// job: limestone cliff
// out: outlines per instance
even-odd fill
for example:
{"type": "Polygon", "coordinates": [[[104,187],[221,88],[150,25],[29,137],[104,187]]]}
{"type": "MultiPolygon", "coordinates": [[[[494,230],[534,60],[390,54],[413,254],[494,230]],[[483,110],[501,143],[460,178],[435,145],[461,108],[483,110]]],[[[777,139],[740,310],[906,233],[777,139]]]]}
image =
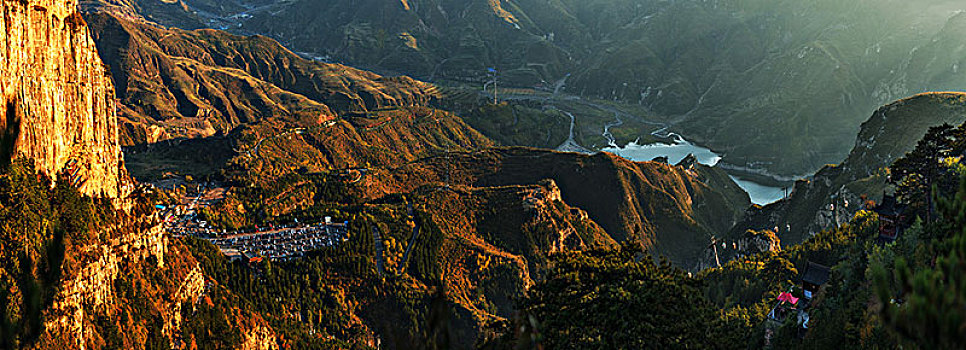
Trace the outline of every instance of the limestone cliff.
{"type": "Polygon", "coordinates": [[[118,130],[113,86],[107,70],[96,52],[94,43],[83,19],[78,13],[76,0],[22,0],[0,2],[3,19],[0,23],[0,99],[5,112],[0,120],[0,154],[5,162],[19,155],[34,159],[38,169],[55,178],[63,171],[69,174],[67,181],[74,183],[86,194],[102,197],[118,197],[121,187],[120,182],[123,159],[117,137],[118,130]]]}
{"type": "MultiPolygon", "coordinates": [[[[209,319],[182,318],[181,306],[196,307],[202,295],[209,290],[203,271],[183,246],[169,239],[156,216],[150,215],[151,202],[142,197],[128,196],[128,182],[120,147],[114,86],[108,68],[102,62],[85,21],[77,11],[77,0],[21,0],[0,2],[0,164],[10,163],[0,171],[7,186],[0,188],[0,262],[0,305],[5,321],[0,323],[0,347],[51,349],[137,348],[137,344],[183,347],[184,322],[204,322],[209,319]],[[112,200],[89,200],[63,185],[79,188],[82,194],[112,200]],[[57,182],[51,183],[34,173],[35,168],[57,182]],[[22,279],[11,278],[11,271],[21,271],[22,279]],[[26,165],[17,158],[32,159],[33,166],[26,165]],[[43,261],[43,268],[32,268],[34,261],[43,261]],[[21,252],[21,259],[9,257],[16,252],[21,252]],[[15,323],[7,324],[8,315],[15,323]]],[[[229,331],[249,348],[271,348],[274,340],[273,330],[256,320],[229,331]]]]}
{"type": "MultiPolygon", "coordinates": [[[[151,256],[158,267],[163,266],[168,239],[161,226],[156,226],[141,234],[122,234],[106,243],[87,246],[80,254],[90,257],[76,275],[65,280],[49,311],[45,326],[47,339],[63,341],[77,349],[84,349],[91,340],[92,333],[85,326],[85,314],[104,312],[115,299],[115,282],[127,263],[139,264],[151,256]]],[[[46,339],[38,344],[47,344],[46,339]]],[[[164,317],[173,317],[173,314],[164,317]]]]}

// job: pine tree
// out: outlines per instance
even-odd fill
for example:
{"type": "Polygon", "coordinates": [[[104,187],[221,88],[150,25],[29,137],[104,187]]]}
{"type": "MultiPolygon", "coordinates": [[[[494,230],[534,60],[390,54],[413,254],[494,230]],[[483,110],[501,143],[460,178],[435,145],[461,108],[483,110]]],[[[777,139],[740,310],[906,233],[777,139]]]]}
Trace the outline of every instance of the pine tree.
{"type": "Polygon", "coordinates": [[[941,232],[931,245],[938,252],[934,260],[920,263],[926,266],[917,266],[915,262],[902,257],[896,258],[894,279],[900,283],[901,295],[898,299],[890,295],[890,278],[884,268],[878,267],[875,273],[875,281],[878,297],[885,307],[882,313],[884,317],[898,334],[922,348],[937,349],[950,349],[959,348],[966,342],[966,301],[966,180],[961,182],[958,193],[951,198],[939,200],[939,209],[943,220],[937,229],[941,232]]]}
{"type": "Polygon", "coordinates": [[[939,186],[940,190],[949,190],[955,186],[943,180],[948,172],[944,160],[952,155],[957,142],[955,129],[947,123],[943,125],[931,128],[924,138],[920,140],[915,149],[896,161],[890,168],[890,182],[897,186],[897,194],[903,201],[911,204],[925,215],[927,224],[932,222],[935,211],[933,197],[935,196],[934,187],[939,186]]]}

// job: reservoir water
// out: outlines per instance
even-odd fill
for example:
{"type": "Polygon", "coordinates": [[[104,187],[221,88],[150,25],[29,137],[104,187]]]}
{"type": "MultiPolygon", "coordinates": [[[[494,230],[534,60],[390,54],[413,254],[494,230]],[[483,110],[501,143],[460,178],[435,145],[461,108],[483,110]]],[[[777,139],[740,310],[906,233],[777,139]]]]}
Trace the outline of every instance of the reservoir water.
{"type": "MultiPolygon", "coordinates": [[[[692,144],[675,134],[670,134],[676,141],[671,144],[658,143],[641,145],[636,142],[632,142],[623,147],[614,145],[601,150],[612,153],[633,161],[650,161],[658,157],[667,156],[671,165],[679,162],[689,154],[694,154],[699,163],[710,166],[715,166],[723,158],[709,149],[692,144]]],[[[784,188],[767,186],[732,176],[730,177],[744,190],[749,193],[752,203],[762,205],[773,203],[783,198],[784,194],[784,188]]]]}
{"type": "Polygon", "coordinates": [[[785,197],[785,189],[778,187],[770,187],[729,175],[736,183],[748,193],[751,199],[752,203],[762,205],[773,203],[785,197]]]}

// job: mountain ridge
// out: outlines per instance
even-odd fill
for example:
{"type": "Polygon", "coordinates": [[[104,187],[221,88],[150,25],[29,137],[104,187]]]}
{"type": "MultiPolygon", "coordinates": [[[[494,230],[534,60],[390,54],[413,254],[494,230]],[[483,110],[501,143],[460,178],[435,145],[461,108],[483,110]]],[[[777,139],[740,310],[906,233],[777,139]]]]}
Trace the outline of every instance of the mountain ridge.
{"type": "Polygon", "coordinates": [[[965,9],[954,1],[938,0],[923,3],[864,1],[843,4],[834,1],[802,2],[725,1],[557,2],[550,6],[533,0],[508,1],[502,8],[517,20],[505,22],[499,12],[481,3],[469,6],[447,1],[369,1],[365,6],[380,9],[369,13],[355,11],[342,0],[320,2],[300,1],[272,4],[271,11],[254,9],[232,20],[238,32],[267,34],[308,55],[429,80],[476,86],[487,81],[485,68],[498,67],[503,85],[556,90],[559,81],[563,93],[640,106],[674,121],[673,129],[691,140],[727,154],[729,164],[779,176],[810,174],[826,164],[841,161],[849,152],[848,145],[866,115],[885,103],[920,92],[958,88],[957,74],[946,74],[957,62],[944,58],[941,50],[927,50],[935,39],[954,52],[957,33],[959,17],[952,11],[965,9]],[[904,23],[889,27],[882,23],[904,23]]]}
{"type": "Polygon", "coordinates": [[[862,131],[857,134],[854,149],[842,164],[827,166],[815,174],[811,179],[798,181],[793,188],[789,198],[767,206],[752,208],[744,219],[728,235],[741,235],[747,230],[773,230],[779,228],[777,233],[783,245],[796,244],[834,225],[836,217],[841,221],[849,219],[866,204],[862,198],[879,202],[887,191],[888,167],[897,159],[915,148],[916,144],[930,128],[944,124],[958,125],[966,121],[966,92],[935,92],[920,94],[899,100],[879,108],[862,126],[862,131]],[[829,204],[836,206],[834,211],[829,210],[829,204]]]}

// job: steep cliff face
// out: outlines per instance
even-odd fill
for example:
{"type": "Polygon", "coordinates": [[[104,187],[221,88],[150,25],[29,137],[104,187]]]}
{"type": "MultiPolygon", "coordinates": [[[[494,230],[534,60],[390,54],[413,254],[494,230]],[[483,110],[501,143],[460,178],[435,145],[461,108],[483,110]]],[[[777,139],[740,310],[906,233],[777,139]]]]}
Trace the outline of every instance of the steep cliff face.
{"type": "Polygon", "coordinates": [[[839,166],[830,165],[817,172],[811,179],[798,181],[788,199],[760,208],[753,208],[730,233],[730,237],[737,237],[749,230],[773,230],[777,227],[777,233],[784,246],[799,243],[823,230],[848,221],[862,206],[862,196],[872,200],[881,200],[888,176],[887,168],[897,159],[913,149],[929,128],[947,123],[956,126],[966,121],[966,94],[955,92],[921,94],[893,102],[878,109],[862,126],[850,155],[839,166]]]}
{"type": "MultiPolygon", "coordinates": [[[[551,253],[616,246],[614,240],[582,210],[566,203],[559,188],[553,180],[543,180],[535,184],[488,187],[478,187],[458,185],[444,186],[427,186],[411,194],[418,207],[427,214],[417,242],[439,242],[434,246],[415,250],[408,267],[408,272],[416,276],[431,275],[423,271],[420,261],[437,261],[450,294],[480,321],[511,315],[514,309],[513,300],[523,294],[545,270],[551,253]]],[[[386,261],[393,261],[391,253],[386,261]]]]}
{"type": "MultiPolygon", "coordinates": [[[[0,193],[0,348],[75,349],[181,347],[186,321],[203,324],[194,328],[209,330],[210,318],[191,317],[182,321],[181,306],[197,307],[202,295],[211,289],[193,257],[178,242],[170,241],[156,217],[149,215],[153,206],[146,195],[129,196],[119,139],[114,88],[107,67],[101,62],[84,19],[77,12],[77,0],[21,0],[0,2],[0,166],[0,193]],[[56,183],[37,173],[48,174],[56,183]]],[[[256,319],[227,332],[250,348],[271,348],[275,333],[256,319]]],[[[227,301],[215,306],[207,299],[206,308],[236,309],[227,301]]],[[[223,321],[229,325],[239,323],[237,317],[223,321]]]]}
{"type": "MultiPolygon", "coordinates": [[[[60,293],[56,296],[48,314],[45,327],[47,337],[40,344],[56,343],[57,341],[69,343],[75,349],[86,349],[91,342],[93,334],[88,328],[86,332],[85,321],[91,318],[86,314],[103,313],[116,299],[115,282],[122,273],[125,266],[136,265],[152,257],[155,265],[160,268],[164,265],[164,254],[168,243],[162,227],[156,226],[141,234],[125,234],[104,244],[88,245],[81,254],[90,257],[78,273],[62,283],[60,293]]],[[[165,318],[174,317],[173,312],[165,318]]]]}
{"type": "Polygon", "coordinates": [[[123,158],[118,143],[114,95],[114,89],[108,72],[95,51],[95,46],[83,19],[77,12],[77,0],[23,0],[0,2],[0,11],[3,15],[0,28],[0,100],[4,113],[0,121],[0,129],[5,130],[0,139],[0,154],[5,162],[19,155],[34,159],[38,169],[55,178],[64,170],[71,174],[64,180],[73,182],[86,194],[102,197],[118,197],[120,190],[120,181],[123,158]]]}

